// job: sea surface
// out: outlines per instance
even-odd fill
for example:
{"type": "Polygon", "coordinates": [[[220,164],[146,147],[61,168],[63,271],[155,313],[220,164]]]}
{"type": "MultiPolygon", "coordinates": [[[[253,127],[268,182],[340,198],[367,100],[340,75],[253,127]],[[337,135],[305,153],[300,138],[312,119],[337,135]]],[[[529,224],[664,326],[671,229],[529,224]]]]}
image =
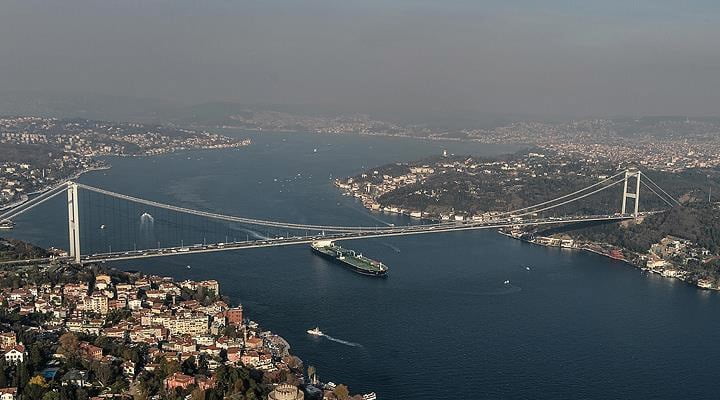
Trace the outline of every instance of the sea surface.
{"type": "MultiPolygon", "coordinates": [[[[490,231],[463,232],[349,241],[345,245],[386,263],[391,269],[386,280],[361,276],[313,255],[306,246],[299,246],[149,259],[113,264],[119,268],[192,279],[218,279],[222,293],[243,304],[248,316],[289,340],[294,353],[317,368],[321,380],[347,384],[354,393],[376,392],[382,400],[461,399],[687,399],[716,398],[720,384],[720,296],[673,280],[645,274],[625,264],[585,252],[538,247],[509,239],[490,231]],[[304,331],[318,325],[329,337],[311,337],[304,331]]],[[[131,195],[188,207],[250,217],[319,224],[367,225],[410,222],[401,217],[367,213],[354,199],[341,195],[330,181],[382,164],[439,155],[444,149],[455,154],[492,155],[516,151],[518,147],[359,136],[235,132],[253,138],[253,145],[243,149],[187,152],[148,158],[111,158],[112,169],[83,175],[80,182],[131,195]]],[[[97,212],[85,204],[80,217],[102,220],[83,223],[84,242],[95,252],[114,245],[116,249],[141,240],[176,241],[192,233],[160,233],[160,223],[173,217],[154,215],[156,226],[145,226],[146,232],[132,232],[142,209],[89,198],[97,212]],[[129,217],[136,221],[128,225],[121,220],[129,217]],[[107,216],[120,210],[122,217],[107,216]]],[[[60,197],[20,218],[12,235],[46,246],[67,247],[66,208],[60,197]]],[[[184,229],[191,232],[198,222],[188,220],[184,229]]],[[[205,229],[203,235],[223,235],[219,230],[205,229]]],[[[279,235],[276,231],[255,234],[279,235]]],[[[188,242],[201,240],[196,234],[188,242]]]]}

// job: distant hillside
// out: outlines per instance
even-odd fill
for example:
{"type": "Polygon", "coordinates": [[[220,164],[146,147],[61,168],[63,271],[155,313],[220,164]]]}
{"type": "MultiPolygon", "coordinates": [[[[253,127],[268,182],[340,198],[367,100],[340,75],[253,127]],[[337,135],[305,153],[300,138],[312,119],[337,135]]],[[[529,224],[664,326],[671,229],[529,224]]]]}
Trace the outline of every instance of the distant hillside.
{"type": "Polygon", "coordinates": [[[167,115],[185,105],[157,99],[137,98],[121,96],[114,96],[80,93],[20,91],[0,91],[0,116],[26,115],[63,118],[81,118],[97,120],[165,123],[167,115]]]}

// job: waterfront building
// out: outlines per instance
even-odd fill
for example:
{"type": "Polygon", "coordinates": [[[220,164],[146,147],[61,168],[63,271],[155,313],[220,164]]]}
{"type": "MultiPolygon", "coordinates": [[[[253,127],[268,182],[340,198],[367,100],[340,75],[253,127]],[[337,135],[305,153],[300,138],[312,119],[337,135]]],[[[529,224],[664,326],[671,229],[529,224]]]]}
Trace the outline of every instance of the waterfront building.
{"type": "Polygon", "coordinates": [[[268,400],[304,400],[304,396],[303,392],[299,390],[296,386],[287,384],[281,384],[274,389],[268,396],[268,400]]]}
{"type": "Polygon", "coordinates": [[[241,305],[237,307],[228,309],[226,313],[227,322],[231,325],[238,326],[242,325],[243,315],[243,310],[241,305]]]}

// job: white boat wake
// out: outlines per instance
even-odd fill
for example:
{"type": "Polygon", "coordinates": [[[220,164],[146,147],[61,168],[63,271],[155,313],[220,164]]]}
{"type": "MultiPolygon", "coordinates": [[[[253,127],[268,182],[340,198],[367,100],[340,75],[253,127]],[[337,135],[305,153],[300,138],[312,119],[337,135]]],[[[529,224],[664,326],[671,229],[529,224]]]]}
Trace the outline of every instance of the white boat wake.
{"type": "Polygon", "coordinates": [[[321,336],[326,338],[328,340],[348,346],[355,347],[363,347],[363,345],[358,343],[346,341],[344,340],[335,338],[326,334],[322,334],[321,336]]]}
{"type": "Polygon", "coordinates": [[[397,253],[399,253],[401,252],[400,248],[389,243],[383,243],[383,245],[391,249],[397,253]]]}
{"type": "Polygon", "coordinates": [[[328,335],[323,335],[329,340],[338,343],[353,347],[363,347],[360,343],[351,342],[335,338],[328,335]]]}

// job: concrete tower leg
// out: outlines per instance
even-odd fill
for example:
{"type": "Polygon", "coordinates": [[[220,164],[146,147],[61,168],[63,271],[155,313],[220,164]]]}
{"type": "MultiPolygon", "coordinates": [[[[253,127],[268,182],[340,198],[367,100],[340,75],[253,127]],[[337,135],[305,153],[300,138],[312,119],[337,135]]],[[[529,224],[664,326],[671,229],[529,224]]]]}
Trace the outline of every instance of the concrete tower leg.
{"type": "Polygon", "coordinates": [[[68,220],[69,242],[69,253],[70,257],[74,258],[75,262],[80,263],[81,252],[80,249],[80,237],[79,214],[79,207],[78,188],[77,184],[73,182],[69,182],[67,191],[68,205],[68,220]]]}
{"type": "Polygon", "coordinates": [[[633,216],[637,217],[639,214],[640,186],[641,182],[641,173],[639,170],[635,171],[626,170],[625,173],[623,194],[622,203],[622,214],[627,214],[627,199],[630,198],[634,200],[633,209],[633,216]],[[628,181],[631,177],[635,178],[635,184],[634,193],[628,192],[629,185],[628,181]]]}

